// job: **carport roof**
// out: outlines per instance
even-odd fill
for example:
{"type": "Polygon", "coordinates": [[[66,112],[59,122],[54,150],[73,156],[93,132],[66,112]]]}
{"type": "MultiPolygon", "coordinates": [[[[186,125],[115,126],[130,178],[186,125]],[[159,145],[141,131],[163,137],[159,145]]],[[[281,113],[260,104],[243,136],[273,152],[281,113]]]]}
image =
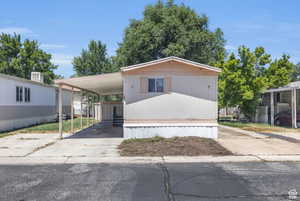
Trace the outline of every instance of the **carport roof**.
{"type": "Polygon", "coordinates": [[[87,76],[64,79],[57,80],[56,79],[55,84],[59,85],[63,85],[76,88],[83,90],[89,91],[101,95],[117,94],[121,94],[123,93],[123,89],[122,78],[121,72],[117,72],[115,73],[108,73],[104,74],[87,76]]]}

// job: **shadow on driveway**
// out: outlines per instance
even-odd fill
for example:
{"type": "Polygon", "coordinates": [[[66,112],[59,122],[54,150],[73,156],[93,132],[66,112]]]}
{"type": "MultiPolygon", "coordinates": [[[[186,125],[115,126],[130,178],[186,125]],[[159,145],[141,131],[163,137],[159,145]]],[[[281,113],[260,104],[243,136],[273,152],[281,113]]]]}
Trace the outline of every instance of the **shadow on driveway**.
{"type": "Polygon", "coordinates": [[[98,124],[96,124],[92,126],[82,130],[78,132],[73,135],[64,138],[64,139],[89,138],[123,138],[123,128],[121,127],[116,127],[102,126],[98,124]]]}

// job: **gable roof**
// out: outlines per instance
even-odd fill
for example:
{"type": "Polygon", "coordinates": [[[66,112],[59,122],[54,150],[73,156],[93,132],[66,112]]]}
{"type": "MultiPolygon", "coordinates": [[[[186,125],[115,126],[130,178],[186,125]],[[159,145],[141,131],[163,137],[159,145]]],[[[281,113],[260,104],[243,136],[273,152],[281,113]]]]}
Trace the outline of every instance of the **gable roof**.
{"type": "Polygon", "coordinates": [[[54,87],[55,89],[55,86],[44,83],[39,82],[35,81],[22,78],[10,75],[0,73],[0,78],[4,78],[17,81],[22,82],[28,83],[36,85],[38,85],[46,87],[54,87]]]}
{"type": "Polygon", "coordinates": [[[133,65],[121,68],[121,71],[124,72],[141,68],[151,66],[157,64],[163,63],[171,61],[176,61],[180,63],[182,63],[193,66],[198,68],[205,69],[210,71],[219,72],[217,73],[221,72],[221,69],[219,68],[213,67],[208,65],[195,62],[177,57],[173,56],[169,57],[168,57],[152,61],[144,63],[133,65]]]}

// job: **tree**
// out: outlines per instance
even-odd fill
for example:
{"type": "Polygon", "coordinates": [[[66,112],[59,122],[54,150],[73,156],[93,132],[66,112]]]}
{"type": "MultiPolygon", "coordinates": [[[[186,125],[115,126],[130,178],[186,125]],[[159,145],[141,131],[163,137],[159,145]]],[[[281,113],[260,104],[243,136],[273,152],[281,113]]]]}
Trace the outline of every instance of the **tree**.
{"type": "Polygon", "coordinates": [[[293,69],[293,65],[289,60],[290,57],[289,56],[284,54],[281,58],[277,60],[277,59],[272,62],[269,67],[266,71],[266,76],[268,80],[268,87],[271,88],[275,88],[283,86],[288,84],[291,80],[292,73],[293,69]]]}
{"type": "Polygon", "coordinates": [[[261,47],[256,48],[254,52],[251,52],[250,49],[244,46],[240,46],[238,50],[238,58],[232,53],[226,61],[222,63],[219,67],[223,70],[220,76],[219,83],[219,103],[221,107],[229,107],[238,106],[243,114],[249,119],[253,118],[257,106],[260,102],[260,98],[261,94],[267,87],[267,78],[263,75],[261,67],[262,69],[268,64],[270,55],[266,54],[263,48],[261,47]]]}
{"type": "Polygon", "coordinates": [[[299,81],[300,79],[300,61],[298,64],[294,65],[293,66],[291,77],[291,81],[299,81]]]}
{"type": "Polygon", "coordinates": [[[106,45],[104,44],[99,41],[92,40],[89,44],[87,50],[83,49],[80,56],[74,58],[73,63],[74,68],[76,72],[76,76],[79,76],[92,75],[118,71],[117,70],[119,69],[113,67],[111,60],[107,55],[106,51],[106,45]]]}
{"type": "Polygon", "coordinates": [[[131,20],[129,27],[126,28],[123,40],[119,45],[117,52],[116,62],[118,66],[125,66],[149,61],[170,56],[176,56],[202,63],[214,63],[225,56],[225,54],[223,33],[220,28],[215,31],[210,31],[208,28],[208,19],[205,15],[199,16],[195,11],[184,5],[177,5],[169,0],[166,4],[159,1],[154,5],[150,5],[145,8],[143,20],[131,20]]]}
{"type": "Polygon", "coordinates": [[[55,76],[53,71],[58,67],[51,63],[51,55],[45,52],[39,48],[38,42],[34,40],[33,41],[26,39],[23,43],[20,35],[15,34],[13,35],[1,33],[0,36],[0,73],[2,73],[19,77],[27,79],[30,79],[31,73],[33,71],[37,71],[42,73],[44,77],[44,81],[47,83],[51,83],[55,76]]]}

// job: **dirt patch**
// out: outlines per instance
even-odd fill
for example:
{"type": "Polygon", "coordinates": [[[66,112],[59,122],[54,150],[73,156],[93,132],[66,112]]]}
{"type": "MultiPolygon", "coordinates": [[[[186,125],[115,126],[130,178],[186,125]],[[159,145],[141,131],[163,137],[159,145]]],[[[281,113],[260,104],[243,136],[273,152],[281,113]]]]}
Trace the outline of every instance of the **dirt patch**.
{"type": "Polygon", "coordinates": [[[232,153],[223,147],[215,141],[211,139],[196,137],[179,137],[169,138],[153,137],[155,138],[139,139],[131,139],[123,141],[119,146],[120,155],[123,156],[192,156],[215,155],[232,155],[232,153]]]}

